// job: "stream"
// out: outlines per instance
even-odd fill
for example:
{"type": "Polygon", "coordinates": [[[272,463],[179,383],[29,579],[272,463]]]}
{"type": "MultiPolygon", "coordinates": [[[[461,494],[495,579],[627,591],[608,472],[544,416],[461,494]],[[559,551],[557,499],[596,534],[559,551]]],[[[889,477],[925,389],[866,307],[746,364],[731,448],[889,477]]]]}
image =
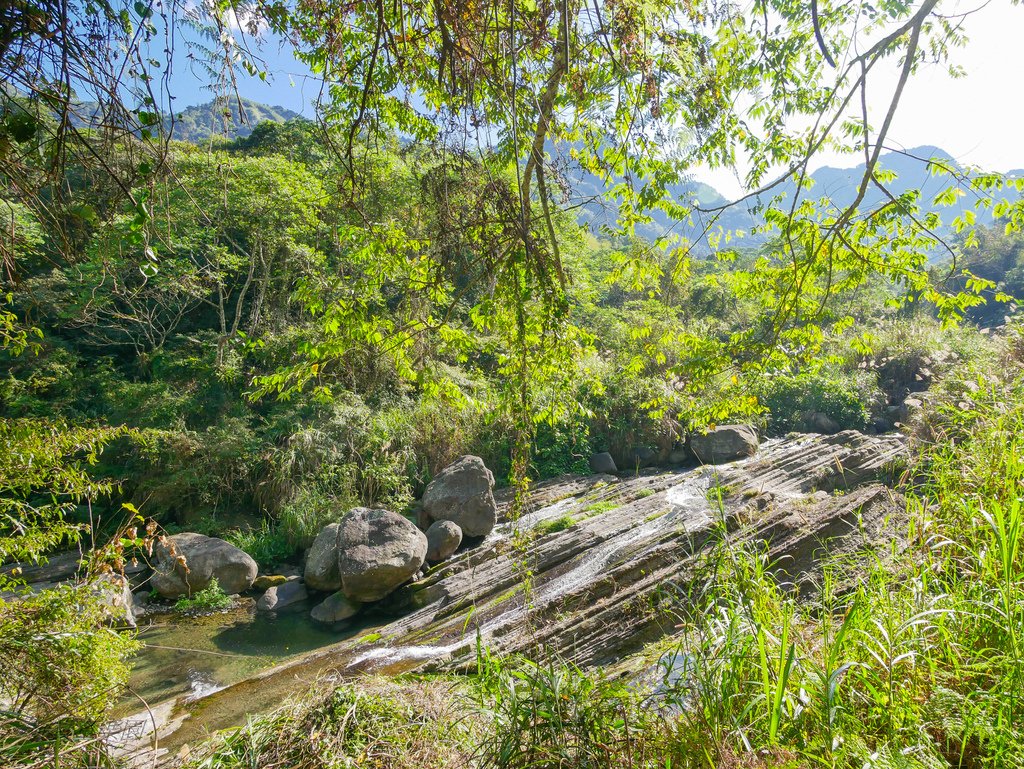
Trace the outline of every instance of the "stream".
{"type": "Polygon", "coordinates": [[[139,710],[141,697],[150,707],[184,695],[186,701],[196,699],[236,683],[289,658],[353,636],[366,627],[365,623],[354,623],[339,631],[315,623],[310,617],[310,610],[316,601],[307,600],[292,605],[279,612],[256,612],[252,600],[241,599],[235,608],[205,616],[155,615],[139,623],[138,640],[145,645],[135,657],[128,690],[117,707],[119,716],[139,710]]]}

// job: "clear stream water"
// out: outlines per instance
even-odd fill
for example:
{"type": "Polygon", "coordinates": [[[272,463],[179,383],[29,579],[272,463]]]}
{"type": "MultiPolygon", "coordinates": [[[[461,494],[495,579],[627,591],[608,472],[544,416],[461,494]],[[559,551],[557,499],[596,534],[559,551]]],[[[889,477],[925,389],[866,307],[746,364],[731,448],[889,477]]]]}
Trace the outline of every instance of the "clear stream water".
{"type": "Polygon", "coordinates": [[[150,706],[184,695],[188,699],[199,697],[243,680],[292,656],[316,649],[352,636],[361,631],[366,625],[355,623],[339,631],[319,625],[311,620],[309,613],[315,601],[302,601],[279,612],[255,612],[252,601],[241,601],[239,606],[227,612],[198,617],[159,615],[140,621],[138,638],[145,646],[135,658],[129,688],[117,709],[124,714],[139,711],[141,698],[150,706]]]}

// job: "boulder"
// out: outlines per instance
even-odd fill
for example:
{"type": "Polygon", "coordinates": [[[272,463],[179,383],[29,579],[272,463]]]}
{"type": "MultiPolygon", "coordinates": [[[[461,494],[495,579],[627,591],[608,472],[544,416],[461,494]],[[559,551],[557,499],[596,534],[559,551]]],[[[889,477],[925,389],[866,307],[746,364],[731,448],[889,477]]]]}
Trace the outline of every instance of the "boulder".
{"type": "Polygon", "coordinates": [[[838,433],[841,429],[840,425],[831,417],[823,412],[819,411],[809,411],[803,415],[803,422],[806,428],[811,432],[827,435],[832,435],[838,433]]]}
{"type": "Polygon", "coordinates": [[[379,601],[416,574],[424,563],[427,550],[427,538],[413,523],[398,514],[382,509],[357,508],[348,512],[338,524],[337,551],[341,590],[349,599],[360,602],[379,601]]]}
{"type": "Polygon", "coordinates": [[[448,520],[457,524],[465,536],[475,537],[484,536],[491,532],[497,520],[497,509],[493,494],[494,479],[481,458],[474,456],[463,456],[438,474],[426,488],[422,501],[424,515],[423,520],[428,525],[439,520],[448,520]]]}
{"type": "Polygon", "coordinates": [[[435,521],[426,531],[427,547],[426,560],[431,563],[438,563],[447,559],[457,550],[462,540],[462,530],[453,521],[435,521]]]}
{"type": "Polygon", "coordinates": [[[635,446],[629,451],[628,459],[629,469],[634,470],[644,469],[652,466],[656,464],[658,456],[656,451],[646,446],[635,446]]]}
{"type": "Polygon", "coordinates": [[[690,445],[699,460],[705,464],[719,464],[755,454],[760,444],[756,431],[749,425],[732,424],[718,426],[703,434],[693,434],[690,438],[690,445]]]}
{"type": "Polygon", "coordinates": [[[667,464],[670,466],[677,466],[685,464],[692,460],[693,455],[688,449],[680,447],[672,449],[667,456],[667,464]]]}
{"type": "Polygon", "coordinates": [[[361,607],[359,603],[351,600],[340,592],[336,592],[312,609],[311,614],[312,619],[323,624],[334,624],[351,618],[357,613],[361,607]]]}
{"type": "Polygon", "coordinates": [[[589,465],[592,472],[596,474],[616,474],[618,471],[615,461],[609,452],[602,452],[592,456],[589,461],[589,465]]]}
{"type": "Polygon", "coordinates": [[[289,581],[269,587],[256,603],[256,609],[264,611],[279,610],[289,605],[305,600],[309,596],[304,583],[297,581],[289,581]]]}
{"type": "Polygon", "coordinates": [[[260,575],[253,583],[253,587],[258,590],[265,591],[288,582],[288,577],[281,575],[260,575]]]}
{"type": "Polygon", "coordinates": [[[214,577],[223,591],[229,595],[240,593],[250,588],[257,575],[257,564],[250,556],[240,549],[223,540],[194,533],[182,533],[168,537],[166,543],[155,548],[156,566],[150,584],[165,598],[176,598],[204,590],[214,577]]]}
{"type": "Polygon", "coordinates": [[[333,523],[328,525],[318,534],[308,552],[304,572],[304,579],[307,586],[312,589],[327,592],[337,591],[341,586],[340,576],[338,572],[338,559],[337,544],[339,524],[333,523]]]}

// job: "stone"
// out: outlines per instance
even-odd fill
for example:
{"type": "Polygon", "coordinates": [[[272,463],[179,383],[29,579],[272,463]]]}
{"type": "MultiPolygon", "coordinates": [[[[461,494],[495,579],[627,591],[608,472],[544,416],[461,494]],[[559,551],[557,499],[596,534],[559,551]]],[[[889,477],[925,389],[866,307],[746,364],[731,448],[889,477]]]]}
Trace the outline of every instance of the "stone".
{"type": "Polygon", "coordinates": [[[272,588],[283,584],[288,581],[288,577],[284,575],[262,575],[257,577],[252,586],[257,590],[266,591],[272,588]]]}
{"type": "Polygon", "coordinates": [[[828,435],[832,435],[838,433],[841,429],[840,425],[832,418],[823,412],[819,411],[810,411],[803,415],[803,423],[810,432],[828,435]]]}
{"type": "Polygon", "coordinates": [[[78,551],[69,551],[43,557],[39,563],[13,563],[0,566],[0,575],[28,583],[56,583],[68,580],[76,576],[81,567],[82,557],[78,551]]]}
{"type": "Polygon", "coordinates": [[[357,614],[361,607],[360,603],[351,600],[339,591],[329,596],[311,610],[311,619],[324,624],[334,624],[349,619],[357,614]]]}
{"type": "Polygon", "coordinates": [[[628,469],[633,470],[645,469],[654,465],[657,461],[657,452],[646,446],[636,446],[630,450],[628,458],[628,469]]]}
{"type": "Polygon", "coordinates": [[[155,547],[156,565],[150,584],[165,598],[174,598],[190,595],[206,588],[214,577],[225,594],[242,593],[251,587],[257,575],[258,568],[256,562],[242,550],[221,539],[187,532],[168,537],[165,543],[155,547]],[[180,555],[185,561],[178,560],[180,555]]]}
{"type": "Polygon", "coordinates": [[[485,466],[481,458],[474,456],[464,456],[440,472],[428,485],[423,496],[423,522],[428,525],[439,520],[448,520],[457,524],[465,537],[482,537],[490,533],[497,521],[497,509],[493,494],[494,480],[492,473],[485,466]]]}
{"type": "Polygon", "coordinates": [[[402,516],[384,509],[355,508],[347,513],[338,524],[337,552],[338,556],[338,571],[341,581],[341,592],[350,599],[360,602],[368,602],[380,600],[415,575],[424,563],[428,546],[426,536],[411,522],[402,516]]]}
{"type": "Polygon", "coordinates": [[[731,424],[718,426],[703,434],[695,433],[690,436],[690,445],[699,460],[705,464],[719,464],[755,454],[759,446],[759,440],[756,432],[750,425],[731,424]]]}
{"type": "Polygon", "coordinates": [[[602,452],[592,456],[589,461],[589,465],[592,472],[596,474],[616,474],[618,471],[615,461],[609,452],[602,452]]]}
{"type": "Polygon", "coordinates": [[[287,581],[270,587],[266,591],[257,601],[256,606],[257,610],[266,611],[279,610],[287,606],[308,599],[308,594],[305,584],[299,581],[287,581]]]}
{"type": "Polygon", "coordinates": [[[304,572],[304,579],[307,586],[312,589],[327,592],[332,592],[341,588],[341,580],[338,571],[338,561],[337,544],[339,523],[328,524],[317,536],[308,551],[304,572]]]}
{"type": "Polygon", "coordinates": [[[460,527],[453,521],[435,521],[426,531],[427,546],[426,560],[431,563],[438,563],[447,559],[457,550],[461,543],[463,535],[460,527]]]}
{"type": "Polygon", "coordinates": [[[667,464],[670,466],[677,466],[685,464],[693,458],[693,454],[685,448],[675,448],[668,453],[667,460],[667,464]]]}

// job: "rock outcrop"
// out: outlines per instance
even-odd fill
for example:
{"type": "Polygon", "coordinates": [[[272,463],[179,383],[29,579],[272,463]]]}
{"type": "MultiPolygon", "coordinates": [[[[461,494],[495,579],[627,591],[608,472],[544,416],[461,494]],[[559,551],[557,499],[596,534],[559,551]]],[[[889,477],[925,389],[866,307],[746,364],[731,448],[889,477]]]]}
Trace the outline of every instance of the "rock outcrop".
{"type": "Polygon", "coordinates": [[[348,512],[338,524],[337,559],[342,593],[353,601],[370,602],[382,599],[413,576],[423,566],[428,548],[427,537],[409,520],[393,512],[381,509],[356,508],[348,512]]]}
{"type": "Polygon", "coordinates": [[[905,501],[888,485],[907,458],[905,440],[900,435],[868,436],[847,430],[832,436],[804,435],[796,439],[766,441],[756,456],[718,467],[645,474],[623,480],[609,475],[568,476],[532,486],[525,512],[515,522],[501,519],[508,510],[510,494],[504,489],[497,497],[500,524],[490,538],[475,547],[465,548],[417,582],[400,587],[387,600],[402,615],[363,634],[305,655],[197,703],[195,718],[173,734],[162,734],[160,744],[172,750],[211,729],[237,724],[246,714],[273,707],[301,681],[308,681],[328,670],[345,677],[367,671],[458,670],[474,668],[477,639],[499,654],[541,649],[582,666],[609,664],[676,630],[670,586],[681,596],[698,587],[701,552],[717,542],[723,517],[734,542],[757,543],[787,579],[809,594],[819,582],[823,562],[835,555],[851,566],[859,558],[899,557],[905,531],[905,501]],[[517,530],[534,529],[536,535],[526,555],[508,545],[517,530]],[[541,524],[568,516],[574,525],[549,531],[541,524]],[[724,500],[722,509],[708,502],[711,488],[718,487],[724,500]],[[534,573],[529,597],[523,591],[523,567],[534,573]]]}
{"type": "Polygon", "coordinates": [[[452,521],[443,520],[434,522],[426,531],[427,546],[426,560],[434,565],[447,559],[456,552],[462,541],[463,536],[460,527],[452,521]]]}
{"type": "Polygon", "coordinates": [[[690,438],[690,447],[703,464],[718,464],[753,455],[757,452],[759,444],[757,432],[750,425],[720,425],[704,433],[694,433],[690,438]]]}
{"type": "Polygon", "coordinates": [[[424,521],[427,526],[436,521],[448,520],[457,524],[466,537],[481,537],[490,533],[496,523],[497,510],[493,494],[494,480],[492,473],[485,466],[481,458],[474,456],[464,456],[440,472],[428,485],[422,499],[424,521]]]}
{"type": "Polygon", "coordinates": [[[223,540],[195,533],[183,533],[169,536],[167,544],[155,548],[156,563],[151,585],[165,598],[175,598],[190,595],[207,587],[215,577],[224,593],[235,594],[248,590],[257,576],[257,564],[247,553],[223,540]]]}

